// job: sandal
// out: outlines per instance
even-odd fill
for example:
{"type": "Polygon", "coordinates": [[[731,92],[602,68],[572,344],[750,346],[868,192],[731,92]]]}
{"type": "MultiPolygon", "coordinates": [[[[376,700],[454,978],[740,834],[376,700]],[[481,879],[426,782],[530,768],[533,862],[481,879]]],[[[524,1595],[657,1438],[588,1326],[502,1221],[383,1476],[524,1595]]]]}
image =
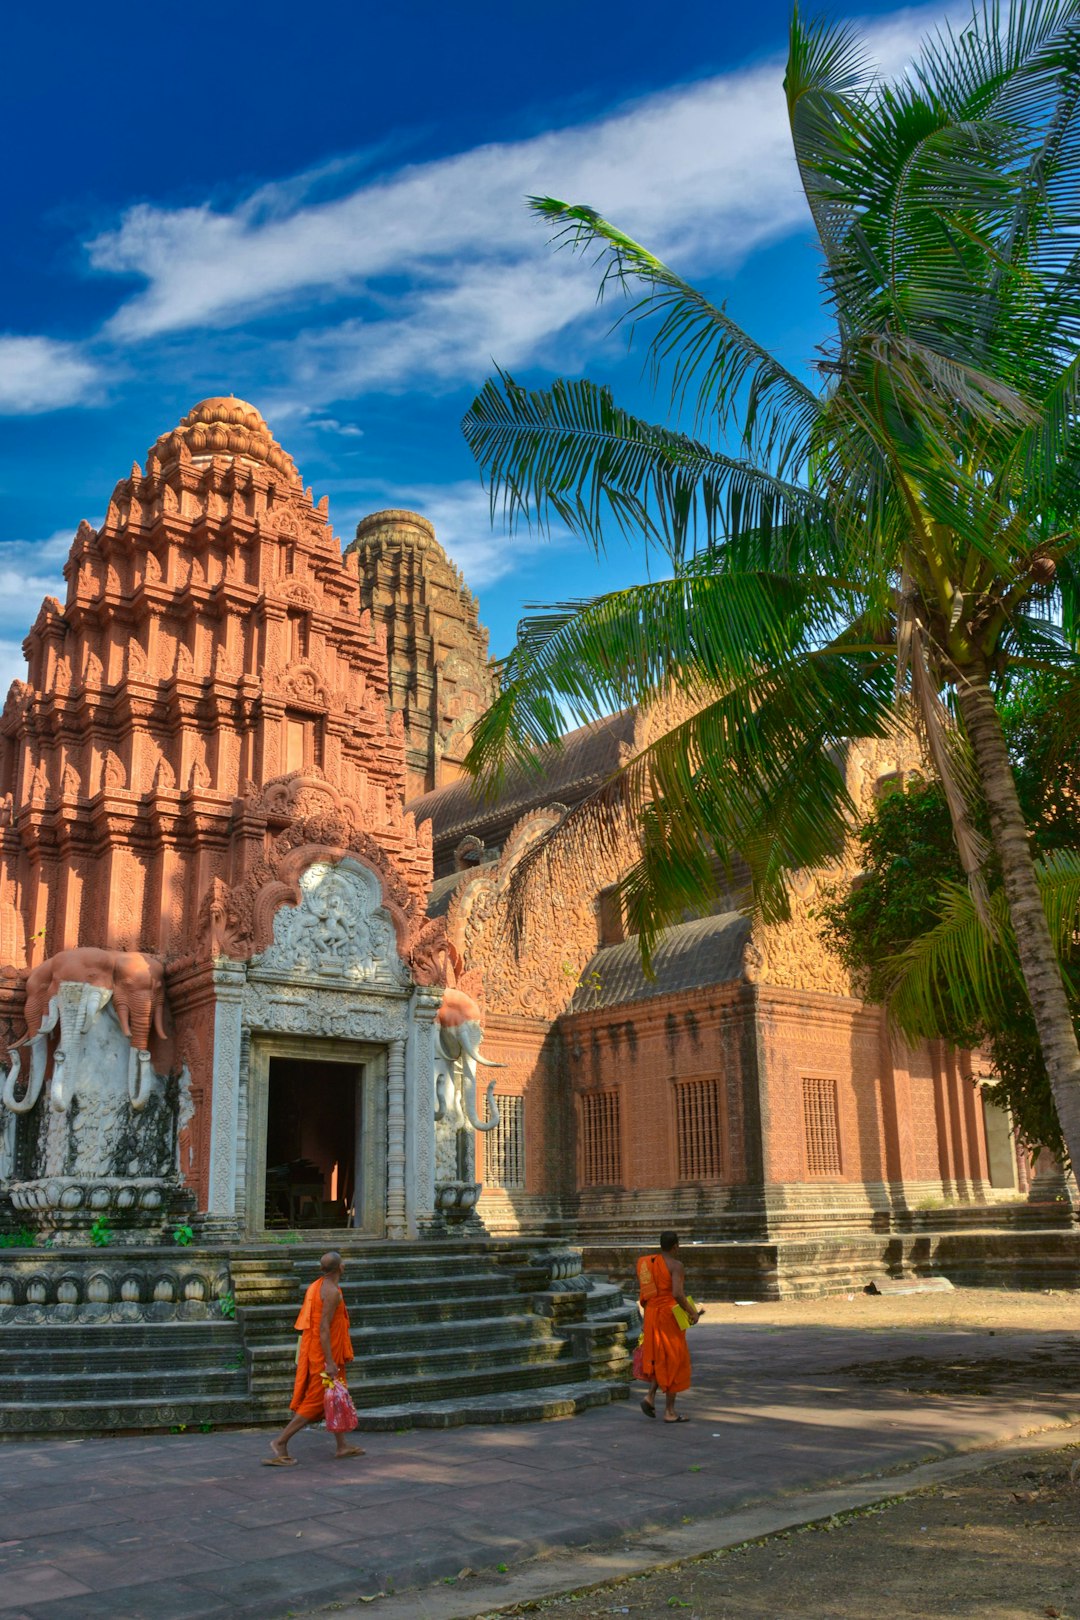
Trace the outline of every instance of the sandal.
{"type": "Polygon", "coordinates": [[[656,1415],[654,1406],[647,1399],[643,1398],[640,1403],[640,1408],[647,1417],[654,1419],[656,1415]]]}
{"type": "Polygon", "coordinates": [[[263,1466],[274,1467],[288,1467],[297,1465],[297,1459],[289,1455],[280,1455],[275,1453],[271,1458],[265,1458],[261,1460],[263,1466]]]}
{"type": "Polygon", "coordinates": [[[678,1424],[685,1424],[690,1422],[691,1420],[681,1415],[677,1415],[673,1418],[666,1418],[663,1420],[665,1424],[673,1425],[678,1424]]]}

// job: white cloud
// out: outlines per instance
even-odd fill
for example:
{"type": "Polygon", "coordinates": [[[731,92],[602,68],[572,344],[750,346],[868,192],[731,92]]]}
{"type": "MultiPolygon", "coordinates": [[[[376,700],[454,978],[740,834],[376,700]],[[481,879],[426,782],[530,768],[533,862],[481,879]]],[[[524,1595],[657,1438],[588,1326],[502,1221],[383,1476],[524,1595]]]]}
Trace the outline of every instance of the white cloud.
{"type": "MultiPolygon", "coordinates": [[[[369,179],[330,201],[315,196],[302,177],[264,186],[235,208],[137,206],[88,246],[92,265],[100,271],[144,278],[146,287],[121,305],[106,329],[109,337],[127,344],[189,328],[242,326],[261,313],[346,298],[354,302],[347,319],[319,322],[277,351],[286,374],[312,404],[371,389],[413,386],[422,379],[450,385],[488,370],[492,356],[510,366],[536,359],[594,307],[595,277],[546,247],[543,228],[523,206],[527,194],[545,193],[592,205],[692,273],[732,270],[757,247],[791,232],[805,221],[805,209],[792,157],[778,59],[648,97],[587,124],[484,147],[369,179]]],[[[900,12],[868,23],[864,34],[888,72],[901,69],[938,9],[900,12]]]]}
{"type": "Polygon", "coordinates": [[[349,545],[359,519],[381,509],[400,508],[415,511],[433,524],[437,539],[473,590],[483,589],[536,561],[537,554],[579,542],[555,524],[548,537],[524,530],[512,537],[505,536],[500,519],[492,529],[488,494],[476,478],[443,484],[419,483],[394,484],[368,479],[361,484],[337,482],[330,485],[331,500],[343,545],[349,545]]]}
{"type": "Polygon", "coordinates": [[[0,415],[32,414],[84,403],[96,392],[101,380],[97,365],[82,354],[76,345],[40,336],[0,335],[0,415]]]}
{"type": "Polygon", "coordinates": [[[67,594],[62,571],[75,531],[74,524],[71,529],[60,530],[42,541],[13,540],[0,545],[0,708],[12,680],[27,678],[21,643],[36,618],[44,597],[51,595],[63,602],[67,594]]]}

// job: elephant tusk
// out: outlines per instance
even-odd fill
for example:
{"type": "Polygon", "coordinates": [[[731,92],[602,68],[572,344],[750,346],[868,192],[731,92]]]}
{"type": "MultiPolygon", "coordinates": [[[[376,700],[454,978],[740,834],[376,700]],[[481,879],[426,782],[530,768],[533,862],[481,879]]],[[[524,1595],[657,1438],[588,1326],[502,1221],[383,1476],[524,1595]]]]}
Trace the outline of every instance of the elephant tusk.
{"type": "Polygon", "coordinates": [[[129,1059],[128,1086],[129,1100],[133,1112],[141,1112],[147,1107],[151,1096],[153,1075],[149,1051],[132,1048],[129,1059]],[[151,1076],[147,1081],[147,1070],[151,1076]]]}
{"type": "Polygon", "coordinates": [[[64,1087],[64,1067],[65,1055],[63,1051],[58,1049],[54,1055],[52,1080],[49,1097],[49,1107],[52,1112],[59,1113],[66,1113],[68,1106],[68,1101],[65,1096],[64,1087]]]}

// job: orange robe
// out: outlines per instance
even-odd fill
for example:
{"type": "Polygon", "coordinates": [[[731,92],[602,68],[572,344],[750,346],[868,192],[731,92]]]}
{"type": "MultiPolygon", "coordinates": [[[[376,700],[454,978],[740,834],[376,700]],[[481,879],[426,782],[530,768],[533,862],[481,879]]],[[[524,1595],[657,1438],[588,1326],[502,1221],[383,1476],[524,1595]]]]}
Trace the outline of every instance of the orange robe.
{"type": "MultiPolygon", "coordinates": [[[[307,1288],[300,1314],[294,1325],[301,1335],[294,1387],[289,1410],[312,1421],[322,1417],[324,1410],[324,1389],[322,1377],[326,1362],[320,1335],[323,1305],[322,1287],[324,1279],[320,1277],[307,1288]]],[[[355,1357],[349,1334],[349,1318],[343,1297],[330,1325],[331,1352],[342,1381],[346,1381],[347,1364],[355,1357]]]]}
{"type": "Polygon", "coordinates": [[[687,1390],[691,1383],[691,1362],[684,1333],[673,1316],[674,1299],[669,1268],[660,1253],[641,1258],[638,1263],[638,1277],[644,1316],[643,1370],[645,1378],[656,1381],[660,1389],[669,1394],[675,1394],[687,1390]]]}

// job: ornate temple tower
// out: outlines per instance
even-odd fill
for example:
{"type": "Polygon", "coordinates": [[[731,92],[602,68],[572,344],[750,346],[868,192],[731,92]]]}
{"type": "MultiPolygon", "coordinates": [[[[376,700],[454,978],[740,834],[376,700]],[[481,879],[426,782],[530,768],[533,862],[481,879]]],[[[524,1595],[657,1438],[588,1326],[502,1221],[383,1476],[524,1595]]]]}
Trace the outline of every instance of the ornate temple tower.
{"type": "Polygon", "coordinates": [[[471,730],[494,696],[494,683],[488,660],[488,632],[479,624],[477,601],[435,537],[434,527],[423,517],[405,510],[387,510],[364,518],[346,555],[358,563],[362,604],[386,633],[391,705],[404,719],[409,800],[460,777],[471,730]]]}
{"type": "Polygon", "coordinates": [[[374,1136],[390,1122],[390,1146],[368,1180],[383,1176],[385,1221],[372,1203],[374,1229],[402,1235],[431,1203],[429,1122],[410,1116],[410,1140],[419,1146],[419,1190],[406,1193],[404,1144],[412,1075],[423,1071],[436,1000],[415,987],[445,980],[424,909],[431,878],[430,832],[407,814],[404,719],[389,701],[386,631],[361,601],[359,554],[343,555],[326,516],[255,408],[233,397],[199,404],[115,487],[100,531],[81,523],[65,567],[67,602],[47,598],[25,643],[29,680],[13,683],[0,722],[0,1011],[18,1034],[24,970],[74,946],[150,952],[164,959],[173,1034],[161,1063],[186,1064],[195,1110],[183,1145],[183,1168],[205,1209],[260,1226],[258,1199],[244,1188],[264,1151],[250,1134],[260,1105],[248,1069],[276,1030],[315,1041],[340,1035],[373,1043],[370,1074],[389,1075],[389,1096],[371,1103],[374,1136]]]}

